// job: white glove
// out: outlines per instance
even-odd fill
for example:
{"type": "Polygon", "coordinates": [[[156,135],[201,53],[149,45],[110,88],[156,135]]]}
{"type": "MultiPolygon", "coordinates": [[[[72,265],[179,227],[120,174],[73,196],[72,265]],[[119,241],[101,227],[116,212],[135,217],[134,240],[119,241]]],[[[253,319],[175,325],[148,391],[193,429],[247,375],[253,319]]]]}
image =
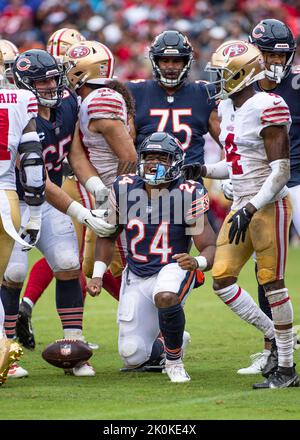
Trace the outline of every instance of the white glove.
{"type": "Polygon", "coordinates": [[[74,200],[69,206],[67,211],[67,215],[75,218],[79,223],[83,224],[93,230],[98,236],[102,237],[106,237],[112,235],[117,230],[117,226],[108,223],[103,219],[108,215],[108,211],[105,209],[100,209],[90,210],[84,207],[74,200]]]}
{"type": "Polygon", "coordinates": [[[226,179],[228,180],[224,180],[221,185],[221,188],[226,199],[232,201],[233,199],[233,190],[232,183],[231,179],[226,179]]]}
{"type": "Polygon", "coordinates": [[[109,193],[109,191],[98,176],[91,176],[85,183],[85,188],[94,196],[95,200],[96,208],[100,207],[101,206],[107,202],[109,193]]]}
{"type": "Polygon", "coordinates": [[[21,238],[28,242],[29,246],[28,247],[24,246],[22,247],[22,251],[28,251],[33,247],[31,246],[35,246],[40,237],[40,233],[42,217],[42,207],[40,206],[29,206],[30,212],[30,217],[28,222],[24,228],[21,234],[21,238]]]}

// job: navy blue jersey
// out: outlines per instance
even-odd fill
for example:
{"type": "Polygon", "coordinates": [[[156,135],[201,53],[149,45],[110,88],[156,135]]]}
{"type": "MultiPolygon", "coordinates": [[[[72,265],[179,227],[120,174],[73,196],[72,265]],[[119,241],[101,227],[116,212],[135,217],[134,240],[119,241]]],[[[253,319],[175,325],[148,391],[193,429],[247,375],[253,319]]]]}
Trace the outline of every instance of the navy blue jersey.
{"type": "Polygon", "coordinates": [[[137,150],[146,137],[157,131],[165,131],[177,137],[182,144],[186,154],[185,159],[185,163],[190,163],[197,162],[204,163],[204,141],[203,137],[208,131],[208,123],[211,112],[216,106],[214,101],[208,101],[207,91],[203,82],[186,82],[172,95],[168,95],[165,89],[155,80],[136,80],[125,83],[135,99],[135,124],[137,135],[136,144],[137,150]]]}
{"type": "MultiPolygon", "coordinates": [[[[159,197],[149,198],[145,189],[145,182],[137,175],[123,175],[118,177],[113,184],[116,200],[116,209],[119,215],[119,224],[124,226],[127,245],[127,263],[130,270],[137,275],[143,277],[148,277],[160,271],[164,265],[176,262],[172,258],[173,254],[189,252],[191,244],[191,237],[193,233],[189,227],[204,218],[203,214],[209,209],[208,195],[204,187],[200,183],[192,181],[185,181],[182,177],[171,183],[167,189],[162,190],[159,197]]],[[[201,233],[204,222],[200,222],[199,228],[197,233],[201,233]]]]}
{"type": "MultiPolygon", "coordinates": [[[[269,92],[279,95],[284,99],[288,106],[291,114],[292,122],[289,133],[290,141],[290,153],[291,175],[290,179],[287,185],[289,187],[300,185],[300,69],[298,66],[293,68],[290,74],[285,78],[273,89],[269,92]]],[[[257,82],[255,86],[257,90],[262,91],[257,82]]]]}
{"type": "MultiPolygon", "coordinates": [[[[71,92],[65,89],[64,97],[60,105],[56,108],[51,110],[53,113],[53,118],[47,120],[38,115],[36,119],[37,131],[41,142],[45,164],[50,180],[57,185],[61,187],[63,178],[62,169],[62,161],[69,153],[73,137],[78,114],[78,104],[77,97],[71,92]]],[[[23,199],[24,192],[19,180],[19,174],[17,171],[16,176],[16,181],[18,194],[20,199],[23,199]]]]}

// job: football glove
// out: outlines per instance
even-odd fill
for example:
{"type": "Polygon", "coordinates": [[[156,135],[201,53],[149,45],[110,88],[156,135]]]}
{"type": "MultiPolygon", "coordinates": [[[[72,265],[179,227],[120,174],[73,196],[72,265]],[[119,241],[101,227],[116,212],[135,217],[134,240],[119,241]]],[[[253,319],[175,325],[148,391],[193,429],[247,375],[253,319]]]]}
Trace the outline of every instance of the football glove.
{"type": "Polygon", "coordinates": [[[240,209],[228,220],[228,223],[232,223],[230,227],[229,233],[228,235],[229,239],[229,243],[231,244],[235,237],[235,245],[239,244],[240,240],[240,238],[243,243],[245,241],[246,233],[249,224],[252,218],[253,214],[252,214],[244,207],[240,209]]]}
{"type": "Polygon", "coordinates": [[[109,224],[104,220],[108,215],[108,209],[100,209],[90,210],[84,207],[76,201],[73,201],[68,208],[66,213],[70,216],[75,218],[79,223],[83,224],[93,230],[98,236],[102,237],[106,237],[111,235],[117,230],[117,226],[109,224]]]}
{"type": "Polygon", "coordinates": [[[200,178],[198,177],[201,177],[203,172],[203,168],[205,168],[198,162],[196,162],[192,164],[183,165],[181,169],[181,172],[185,180],[196,180],[200,178]]]}
{"type": "Polygon", "coordinates": [[[232,201],[233,199],[233,192],[232,181],[229,179],[225,180],[224,180],[221,185],[221,188],[225,198],[228,200],[232,201]]]}
{"type": "Polygon", "coordinates": [[[109,193],[109,191],[98,176],[92,176],[87,180],[85,184],[85,188],[94,196],[96,208],[100,207],[100,206],[104,207],[103,205],[107,202],[109,193]]]}
{"type": "Polygon", "coordinates": [[[31,246],[35,246],[40,237],[41,221],[41,215],[35,216],[31,215],[28,222],[24,228],[21,234],[21,238],[26,240],[30,246],[27,247],[25,246],[22,247],[22,251],[28,251],[33,247],[31,246]]]}

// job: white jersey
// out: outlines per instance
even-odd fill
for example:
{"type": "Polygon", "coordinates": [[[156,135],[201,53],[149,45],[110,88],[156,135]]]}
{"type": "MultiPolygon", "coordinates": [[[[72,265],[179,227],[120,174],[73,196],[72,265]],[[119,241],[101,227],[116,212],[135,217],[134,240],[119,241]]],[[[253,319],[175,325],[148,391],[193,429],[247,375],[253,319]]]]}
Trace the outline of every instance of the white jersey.
{"type": "Polygon", "coordinates": [[[0,189],[16,190],[15,173],[16,159],[20,142],[24,129],[32,118],[37,116],[38,108],[37,100],[33,93],[27,90],[11,89],[0,89],[0,189]]]}
{"type": "Polygon", "coordinates": [[[89,159],[96,169],[100,177],[105,185],[110,188],[116,177],[119,159],[112,150],[101,133],[93,133],[88,129],[89,124],[92,119],[119,119],[127,126],[127,108],[123,97],[120,93],[108,88],[100,88],[92,92],[85,98],[81,104],[79,113],[80,129],[83,137],[82,139],[84,146],[88,152],[89,159]]]}
{"type": "MultiPolygon", "coordinates": [[[[221,129],[220,140],[226,153],[226,161],[229,168],[229,172],[233,187],[234,199],[232,209],[238,209],[245,205],[252,197],[258,193],[271,171],[267,157],[261,132],[266,127],[273,125],[283,125],[289,128],[291,123],[291,118],[289,109],[282,97],[271,93],[262,92],[258,92],[244,103],[240,108],[234,108],[232,100],[228,99],[220,102],[218,109],[218,113],[221,120],[221,129]]],[[[288,191],[286,186],[271,201],[277,200],[285,196],[288,191]]]]}

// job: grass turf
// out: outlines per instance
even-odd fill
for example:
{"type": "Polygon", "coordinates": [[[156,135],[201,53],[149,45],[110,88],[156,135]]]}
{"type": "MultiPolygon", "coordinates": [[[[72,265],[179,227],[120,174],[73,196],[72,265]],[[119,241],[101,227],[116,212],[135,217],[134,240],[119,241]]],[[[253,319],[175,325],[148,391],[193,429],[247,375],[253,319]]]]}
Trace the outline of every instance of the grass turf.
{"type": "MultiPolygon", "coordinates": [[[[241,376],[236,374],[237,369],[249,365],[249,355],[262,349],[263,340],[260,333],[253,327],[241,321],[212,293],[211,278],[208,273],[204,287],[193,291],[185,306],[186,318],[186,328],[191,334],[192,340],[185,359],[185,366],[191,377],[191,382],[184,384],[171,384],[166,375],[154,373],[120,373],[121,362],[117,350],[116,301],[104,292],[97,298],[87,297],[84,316],[84,333],[88,341],[100,343],[100,349],[95,351],[91,361],[97,372],[96,377],[84,378],[65,376],[62,371],[46,363],[41,357],[41,352],[46,345],[62,336],[60,322],[55,309],[55,291],[53,281],[35,308],[33,314],[33,323],[37,344],[35,351],[25,350],[21,365],[29,371],[29,377],[22,379],[10,379],[0,390],[1,420],[10,420],[152,420],[229,420],[300,419],[300,390],[295,388],[280,390],[252,390],[252,383],[262,380],[261,376],[241,376]]],[[[287,283],[294,306],[295,325],[300,323],[300,294],[299,271],[300,249],[290,249],[287,267],[287,283]]],[[[249,261],[238,282],[256,297],[256,285],[253,262],[249,261]]],[[[31,265],[38,257],[38,251],[30,251],[31,265]]],[[[300,350],[295,352],[295,361],[299,363],[300,350]]]]}

